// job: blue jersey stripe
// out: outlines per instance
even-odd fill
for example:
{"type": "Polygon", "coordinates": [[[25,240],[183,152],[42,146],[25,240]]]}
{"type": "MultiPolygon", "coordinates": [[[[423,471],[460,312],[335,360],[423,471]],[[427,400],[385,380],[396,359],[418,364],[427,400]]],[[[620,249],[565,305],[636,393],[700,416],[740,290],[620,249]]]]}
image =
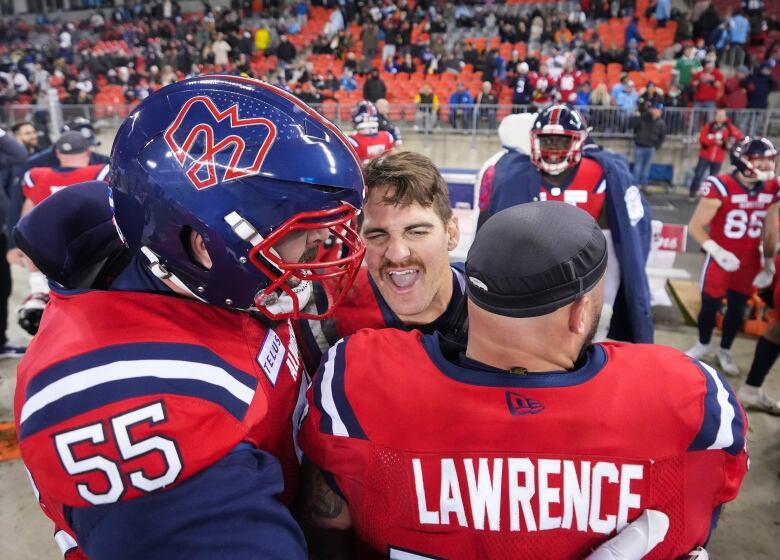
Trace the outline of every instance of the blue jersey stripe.
{"type": "Polygon", "coordinates": [[[212,351],[202,346],[176,343],[131,343],[108,346],[58,362],[37,374],[29,383],[26,389],[25,399],[29,400],[32,396],[53,383],[69,375],[82,371],[120,361],[141,360],[168,360],[197,363],[211,365],[223,370],[249,389],[255,390],[257,386],[256,377],[232,366],[212,351]]]}
{"type": "Polygon", "coordinates": [[[367,439],[347,398],[345,386],[345,354],[344,350],[350,338],[346,337],[329,350],[327,358],[323,363],[314,381],[315,385],[315,404],[321,413],[320,432],[329,434],[362,439],[367,439]]]}
{"type": "Polygon", "coordinates": [[[689,447],[688,451],[714,449],[721,449],[732,455],[736,455],[743,450],[745,443],[743,434],[744,426],[744,420],[735,396],[729,384],[713,369],[695,360],[692,360],[697,366],[704,377],[706,385],[702,423],[698,433],[689,447]]]}
{"type": "Polygon", "coordinates": [[[242,421],[249,405],[237,398],[228,391],[216,385],[194,379],[163,379],[156,377],[141,377],[128,378],[101,384],[57,399],[31,415],[20,425],[20,437],[23,439],[79,415],[113,403],[132,398],[146,396],[177,395],[196,398],[210,401],[223,408],[238,421],[242,421]]]}

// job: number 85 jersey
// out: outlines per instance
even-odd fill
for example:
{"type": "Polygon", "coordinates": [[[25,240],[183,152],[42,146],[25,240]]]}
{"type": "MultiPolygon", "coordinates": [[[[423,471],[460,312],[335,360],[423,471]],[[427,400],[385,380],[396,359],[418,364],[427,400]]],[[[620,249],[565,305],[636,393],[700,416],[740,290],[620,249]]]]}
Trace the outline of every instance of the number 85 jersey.
{"type": "Polygon", "coordinates": [[[760,263],[759,248],[761,244],[762,228],[769,207],[780,199],[780,184],[777,179],[758,183],[753,189],[747,189],[733,175],[722,174],[708,177],[702,184],[699,193],[705,198],[720,200],[722,204],[710,223],[710,237],[722,247],[733,253],[745,264],[754,262],[757,267],[760,263]]]}

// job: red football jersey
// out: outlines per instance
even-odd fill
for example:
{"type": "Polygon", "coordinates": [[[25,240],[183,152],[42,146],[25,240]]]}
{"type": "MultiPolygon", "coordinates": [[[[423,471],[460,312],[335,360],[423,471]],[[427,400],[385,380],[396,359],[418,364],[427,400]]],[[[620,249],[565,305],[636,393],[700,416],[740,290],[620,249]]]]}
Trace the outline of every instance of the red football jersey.
{"type": "Polygon", "coordinates": [[[244,441],[277,457],[285,478],[283,501],[289,503],[296,492],[298,457],[294,440],[305,407],[303,373],[296,340],[287,321],[269,328],[247,314],[172,296],[134,292],[93,291],[84,293],[59,293],[53,290],[38,332],[19,365],[14,410],[22,457],[40,496],[41,507],[60,529],[69,529],[65,507],[81,508],[130,500],[177,485],[212,465],[244,441]]]}
{"type": "Polygon", "coordinates": [[[591,158],[582,158],[581,162],[574,173],[562,185],[554,185],[545,180],[543,175],[540,187],[540,200],[550,200],[566,202],[587,211],[597,222],[601,215],[606,195],[606,181],[603,170],[599,163],[591,158]]]}
{"type": "MultiPolygon", "coordinates": [[[[391,328],[407,330],[414,328],[427,332],[441,326],[442,320],[437,320],[431,325],[417,325],[413,327],[406,326],[398,317],[383,298],[366,267],[361,267],[349,291],[329,318],[321,321],[303,320],[297,324],[302,342],[301,348],[308,371],[314,372],[320,364],[322,355],[340,339],[366,328],[376,329],[391,328]]],[[[463,263],[453,263],[451,267],[453,278],[453,294],[451,304],[455,308],[465,292],[465,271],[463,263]]],[[[448,311],[453,311],[448,307],[444,318],[449,320],[448,311]]],[[[315,296],[312,302],[315,306],[319,298],[315,296]]]]}
{"type": "Polygon", "coordinates": [[[739,183],[733,175],[723,174],[709,177],[702,183],[699,191],[702,197],[720,200],[722,204],[709,225],[709,235],[717,244],[731,252],[744,262],[751,261],[759,262],[763,223],[769,206],[780,200],[780,183],[777,178],[758,184],[755,189],[749,190],[739,183]]]}
{"type": "Polygon", "coordinates": [[[66,168],[62,167],[48,168],[44,167],[32,168],[25,173],[22,182],[23,196],[37,205],[54,193],[63,188],[82,182],[97,180],[106,180],[109,172],[109,164],[96,164],[77,168],[66,168]]]}
{"type": "Polygon", "coordinates": [[[574,71],[572,72],[565,72],[560,75],[558,79],[559,89],[561,96],[561,103],[569,103],[571,94],[576,94],[578,86],[582,84],[586,76],[580,71],[574,71]]]}
{"type": "Polygon", "coordinates": [[[386,131],[381,130],[374,134],[369,135],[357,133],[350,135],[348,138],[363,164],[367,163],[372,159],[381,155],[393,148],[394,141],[391,135],[386,131]]]}
{"type": "Polygon", "coordinates": [[[362,551],[360,558],[393,556],[393,550],[406,551],[407,557],[519,559],[582,558],[649,507],[668,514],[671,525],[665,539],[645,558],[675,558],[706,542],[721,504],[735,498],[747,468],[746,419],[728,384],[712,369],[673,349],[654,345],[592,344],[579,368],[571,372],[510,374],[461,358],[455,364],[443,356],[438,336],[386,329],[361,331],[331,348],[309,391],[310,408],[300,433],[304,454],[329,474],[346,499],[362,551]]]}
{"type": "Polygon", "coordinates": [[[558,81],[552,76],[548,74],[546,75],[537,74],[533,83],[534,92],[533,95],[533,102],[539,104],[551,103],[558,86],[558,81]]]}

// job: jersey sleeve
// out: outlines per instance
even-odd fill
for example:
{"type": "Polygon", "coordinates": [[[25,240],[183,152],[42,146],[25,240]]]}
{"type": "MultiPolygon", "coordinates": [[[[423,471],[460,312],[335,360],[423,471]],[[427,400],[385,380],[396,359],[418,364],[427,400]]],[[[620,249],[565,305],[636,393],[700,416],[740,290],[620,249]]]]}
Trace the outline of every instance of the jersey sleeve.
{"type": "Polygon", "coordinates": [[[113,505],[72,509],[70,515],[77,538],[88,558],[110,558],[118,560],[144,559],[149,560],[176,558],[199,559],[229,558],[234,559],[306,559],[306,548],[302,533],[289,511],[276,498],[283,490],[282,468],[272,455],[242,443],[238,448],[200,474],[169,490],[113,505]]]}
{"type": "Polygon", "coordinates": [[[479,195],[479,199],[478,203],[480,212],[486,212],[488,209],[493,187],[493,182],[495,174],[495,165],[492,165],[487,168],[482,176],[480,183],[479,195]]]}
{"type": "Polygon", "coordinates": [[[717,176],[708,176],[701,184],[699,192],[702,197],[710,199],[721,200],[727,198],[728,194],[727,188],[717,176]]]}
{"type": "Polygon", "coordinates": [[[28,169],[24,174],[21,181],[22,191],[24,198],[29,199],[36,204],[40,201],[37,200],[37,192],[35,186],[34,169],[28,169]]]}
{"type": "Polygon", "coordinates": [[[322,470],[332,475],[339,488],[344,491],[348,500],[355,495],[348,490],[361,485],[354,483],[360,480],[368,461],[370,444],[351,403],[347,386],[350,374],[350,365],[347,361],[347,354],[353,359],[359,359],[361,352],[350,346],[351,336],[339,341],[328,352],[312,382],[308,395],[309,410],[301,429],[301,447],[305,455],[322,470]]]}
{"type": "Polygon", "coordinates": [[[686,501],[691,509],[691,519],[711,520],[697,528],[701,545],[705,543],[714,528],[720,508],[724,503],[735,499],[748,468],[748,453],[746,445],[747,420],[745,414],[729,384],[710,365],[693,361],[704,381],[697,409],[701,411],[700,426],[688,449],[685,468],[685,482],[686,501]]]}

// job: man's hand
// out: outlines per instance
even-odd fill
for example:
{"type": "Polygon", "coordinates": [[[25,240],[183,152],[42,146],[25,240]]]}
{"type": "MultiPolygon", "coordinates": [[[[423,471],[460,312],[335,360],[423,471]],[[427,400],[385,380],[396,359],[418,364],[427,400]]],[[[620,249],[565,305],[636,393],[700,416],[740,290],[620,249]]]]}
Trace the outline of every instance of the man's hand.
{"type": "Polygon", "coordinates": [[[719,266],[728,272],[734,272],[739,269],[741,263],[739,259],[732,253],[718,245],[714,240],[710,239],[702,243],[702,248],[709,254],[710,254],[719,266]]]}
{"type": "Polygon", "coordinates": [[[755,277],[752,283],[756,288],[761,289],[765,288],[771,285],[775,272],[775,262],[773,258],[764,258],[764,267],[755,277]]]}
{"type": "Polygon", "coordinates": [[[9,264],[24,266],[24,261],[25,255],[19,248],[13,248],[8,250],[6,254],[6,259],[9,264]]]}
{"type": "Polygon", "coordinates": [[[588,556],[585,560],[639,560],[647,554],[659,543],[664,539],[669,527],[669,520],[666,514],[659,511],[647,509],[636,520],[629,524],[617,535],[600,546],[588,556]]]}

